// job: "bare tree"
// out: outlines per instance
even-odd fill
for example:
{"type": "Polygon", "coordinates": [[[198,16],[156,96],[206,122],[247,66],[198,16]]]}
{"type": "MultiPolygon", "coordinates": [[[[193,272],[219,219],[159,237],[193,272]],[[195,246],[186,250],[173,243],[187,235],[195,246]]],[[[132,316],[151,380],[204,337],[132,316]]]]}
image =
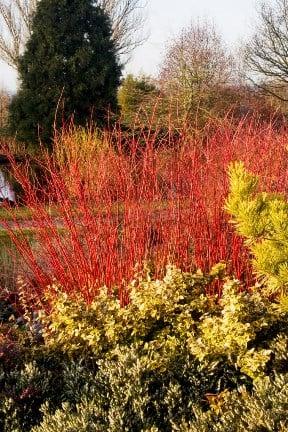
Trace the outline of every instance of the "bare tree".
{"type": "MultiPolygon", "coordinates": [[[[25,44],[31,33],[31,24],[38,0],[0,0],[0,59],[17,70],[17,63],[19,56],[24,51],[25,44]]],[[[141,0],[98,0],[97,2],[107,13],[111,18],[113,34],[113,38],[117,47],[118,53],[123,56],[129,56],[133,49],[142,43],[145,39],[142,33],[142,29],[145,21],[145,13],[144,15],[145,3],[141,0]]]]}
{"type": "Polygon", "coordinates": [[[227,53],[222,41],[221,37],[217,32],[213,24],[206,21],[202,22],[198,21],[182,31],[179,37],[173,40],[168,47],[160,72],[160,82],[166,94],[170,95],[173,100],[177,103],[179,109],[187,115],[196,108],[211,93],[211,89],[216,89],[227,84],[231,80],[233,60],[231,56],[227,53]]]}
{"type": "Polygon", "coordinates": [[[146,18],[145,11],[146,5],[146,1],[138,0],[97,0],[110,17],[112,24],[113,34],[113,38],[120,54],[129,56],[133,50],[144,42],[146,38],[142,31],[146,18]]]}
{"type": "Polygon", "coordinates": [[[0,0],[0,58],[6,63],[14,68],[17,68],[17,60],[23,49],[23,47],[30,33],[30,28],[34,10],[36,6],[37,0],[0,0]]]}
{"type": "Polygon", "coordinates": [[[277,0],[271,4],[262,2],[259,11],[259,23],[255,33],[246,47],[244,54],[244,59],[250,80],[265,92],[276,97],[280,100],[284,101],[288,101],[288,93],[287,89],[288,81],[288,0],[277,0]]]}

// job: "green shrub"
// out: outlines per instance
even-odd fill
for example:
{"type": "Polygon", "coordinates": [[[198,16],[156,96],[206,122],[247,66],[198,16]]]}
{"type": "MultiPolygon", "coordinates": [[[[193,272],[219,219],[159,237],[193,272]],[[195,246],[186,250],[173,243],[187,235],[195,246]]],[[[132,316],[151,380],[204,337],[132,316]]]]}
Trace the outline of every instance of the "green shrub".
{"type": "Polygon", "coordinates": [[[173,431],[182,432],[285,432],[288,430],[287,412],[288,406],[288,337],[282,335],[274,340],[270,347],[273,349],[274,360],[273,367],[270,371],[270,376],[258,378],[254,383],[253,391],[250,392],[243,386],[231,392],[227,391],[215,395],[211,395],[210,406],[210,410],[203,410],[203,407],[194,405],[193,410],[195,416],[195,420],[191,422],[184,421],[173,425],[173,431]]]}
{"type": "Polygon", "coordinates": [[[260,294],[256,292],[239,292],[239,281],[229,281],[224,285],[222,298],[219,303],[221,309],[217,311],[209,311],[209,313],[202,317],[195,333],[188,341],[191,352],[200,360],[202,364],[211,363],[224,360],[230,365],[236,364],[242,373],[246,374],[253,379],[264,374],[267,368],[267,365],[271,358],[272,351],[270,347],[271,338],[275,337],[275,331],[282,331],[281,322],[286,326],[287,314],[279,312],[269,300],[262,298],[260,294]],[[274,332],[271,331],[274,327],[274,332]]]}
{"type": "Polygon", "coordinates": [[[54,302],[45,339],[47,346],[59,347],[72,355],[76,353],[98,357],[109,355],[121,346],[138,346],[144,351],[153,348],[155,368],[165,370],[171,358],[177,357],[180,347],[185,347],[188,353],[192,355],[205,367],[224,363],[232,367],[236,366],[239,371],[253,379],[264,374],[272,353],[269,344],[286,326],[287,314],[278,310],[277,305],[264,298],[256,291],[240,292],[241,287],[238,281],[228,280],[224,283],[222,299],[212,298],[205,294],[205,287],[212,280],[212,276],[205,277],[201,274],[192,275],[171,267],[162,281],[155,281],[148,278],[133,282],[128,288],[130,295],[130,302],[124,309],[120,306],[117,296],[110,295],[104,288],[92,304],[88,305],[81,299],[74,300],[61,293],[54,302]]]}
{"type": "Polygon", "coordinates": [[[229,423],[241,429],[247,418],[264,409],[277,427],[281,425],[283,406],[277,411],[274,399],[281,398],[280,383],[285,381],[288,373],[287,350],[288,346],[287,313],[279,311],[278,305],[260,296],[257,291],[241,292],[239,282],[225,279],[222,299],[207,296],[207,285],[217,278],[224,277],[224,265],[218,265],[207,275],[185,273],[171,266],[162,280],[153,280],[149,275],[137,278],[126,287],[131,301],[125,306],[120,305],[117,294],[103,289],[90,305],[82,299],[67,297],[58,286],[50,287],[51,312],[41,317],[43,344],[36,341],[30,326],[19,331],[18,344],[22,351],[8,367],[0,355],[0,429],[5,432],[100,431],[167,432],[179,430],[222,430],[209,428],[213,422],[228,430],[229,423]],[[273,400],[267,409],[261,405],[265,392],[270,393],[273,400]],[[240,414],[240,399],[244,417],[240,414]]]}
{"type": "Polygon", "coordinates": [[[121,85],[118,91],[118,100],[121,110],[121,119],[124,124],[133,128],[133,125],[138,123],[138,125],[147,122],[147,119],[151,119],[153,111],[158,98],[159,100],[160,93],[150,77],[142,76],[136,77],[129,73],[122,81],[121,85]]]}
{"type": "Polygon", "coordinates": [[[53,302],[53,307],[48,318],[48,330],[45,335],[46,344],[60,347],[67,352],[91,353],[95,357],[104,355],[107,351],[111,352],[118,345],[128,345],[140,343],[144,347],[146,342],[152,344],[159,351],[166,351],[171,353],[176,352],[181,339],[187,339],[188,332],[193,330],[194,320],[198,321],[200,315],[210,310],[216,302],[205,295],[205,288],[212,278],[199,274],[195,275],[184,273],[173,267],[169,267],[163,280],[152,281],[149,276],[132,282],[127,288],[130,297],[130,301],[127,307],[121,307],[118,298],[103,288],[93,302],[89,305],[81,298],[73,299],[64,294],[60,293],[53,302]]]}
{"type": "Polygon", "coordinates": [[[288,430],[288,420],[287,416],[288,404],[288,374],[283,375],[278,375],[273,379],[266,377],[256,382],[254,390],[251,394],[244,388],[240,389],[229,394],[223,395],[222,401],[220,396],[211,411],[205,412],[200,407],[194,407],[196,421],[189,423],[184,422],[179,425],[174,427],[173,431],[190,432],[285,432],[288,430]]]}

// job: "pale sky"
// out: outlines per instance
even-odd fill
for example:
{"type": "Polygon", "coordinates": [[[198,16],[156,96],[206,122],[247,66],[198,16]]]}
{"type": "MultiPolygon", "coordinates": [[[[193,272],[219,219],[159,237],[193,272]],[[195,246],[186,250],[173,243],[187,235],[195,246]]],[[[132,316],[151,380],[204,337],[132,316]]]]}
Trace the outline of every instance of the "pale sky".
{"type": "MultiPolygon", "coordinates": [[[[148,40],[140,47],[135,50],[131,61],[126,68],[126,72],[130,72],[136,74],[156,74],[168,40],[175,36],[194,19],[201,18],[209,19],[213,20],[217,28],[222,34],[225,41],[232,46],[238,44],[240,39],[247,37],[253,32],[253,25],[255,22],[255,9],[260,0],[148,0],[146,31],[149,35],[148,40]]],[[[13,91],[16,89],[16,73],[6,66],[0,63],[0,87],[13,91]]]]}

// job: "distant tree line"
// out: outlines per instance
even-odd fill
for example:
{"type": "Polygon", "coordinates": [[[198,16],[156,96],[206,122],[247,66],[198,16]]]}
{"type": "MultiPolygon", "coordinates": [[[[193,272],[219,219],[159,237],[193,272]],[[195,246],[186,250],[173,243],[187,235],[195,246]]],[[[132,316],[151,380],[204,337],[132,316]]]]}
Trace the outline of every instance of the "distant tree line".
{"type": "Polygon", "coordinates": [[[275,111],[276,104],[260,84],[254,85],[243,72],[247,67],[247,46],[240,69],[235,58],[229,50],[212,22],[198,20],[191,22],[189,26],[183,29],[179,35],[170,41],[165,51],[157,78],[128,75],[123,81],[118,93],[118,100],[121,108],[122,120],[126,125],[135,126],[140,125],[152,117],[155,124],[164,125],[172,116],[174,125],[187,123],[193,128],[199,128],[204,127],[208,119],[220,119],[228,115],[237,119],[255,115],[267,121],[275,111]]]}
{"type": "Polygon", "coordinates": [[[153,123],[153,127],[167,127],[172,118],[175,127],[184,123],[200,130],[210,118],[220,119],[228,115],[238,118],[254,114],[267,119],[277,110],[286,117],[288,94],[287,88],[288,80],[288,0],[278,0],[272,5],[266,1],[260,4],[256,32],[237,56],[228,49],[213,22],[206,20],[194,20],[168,43],[156,77],[128,75],[121,79],[124,63],[135,47],[143,42],[144,2],[140,0],[25,0],[0,0],[0,19],[6,30],[0,33],[0,58],[17,69],[20,83],[17,95],[13,98],[8,111],[9,98],[3,95],[0,104],[0,129],[9,124],[9,132],[20,141],[34,143],[41,141],[51,145],[54,131],[68,126],[70,121],[80,125],[94,124],[101,127],[120,118],[120,122],[129,129],[153,123]]]}

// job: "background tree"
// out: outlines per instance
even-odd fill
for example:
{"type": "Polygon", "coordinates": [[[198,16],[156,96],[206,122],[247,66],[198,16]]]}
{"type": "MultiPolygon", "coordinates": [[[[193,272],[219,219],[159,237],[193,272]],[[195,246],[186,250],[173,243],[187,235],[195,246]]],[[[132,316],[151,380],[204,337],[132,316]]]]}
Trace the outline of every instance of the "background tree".
{"type": "Polygon", "coordinates": [[[37,142],[39,133],[40,138],[46,142],[53,136],[53,125],[60,126],[73,115],[74,124],[85,125],[89,119],[100,123],[104,121],[108,108],[115,109],[117,105],[117,90],[120,80],[121,68],[117,59],[115,45],[111,38],[111,29],[109,19],[100,7],[95,5],[92,0],[46,0],[38,3],[32,26],[32,35],[27,44],[27,49],[19,61],[19,73],[21,81],[20,90],[10,105],[10,123],[12,132],[17,134],[19,140],[37,142]],[[58,121],[54,123],[57,116],[58,121]]]}
{"type": "Polygon", "coordinates": [[[213,95],[217,95],[220,89],[226,85],[231,81],[233,60],[231,56],[227,53],[221,38],[212,23],[197,21],[199,22],[193,23],[182,31],[179,37],[175,38],[169,45],[164,58],[160,71],[159,80],[164,91],[170,100],[171,107],[185,117],[194,115],[199,108],[208,109],[213,101],[213,95]]]}
{"type": "Polygon", "coordinates": [[[0,135],[1,133],[7,125],[8,113],[8,109],[10,98],[8,93],[3,90],[0,89],[0,135]]]}
{"type": "Polygon", "coordinates": [[[18,65],[18,59],[24,48],[25,43],[31,34],[31,29],[33,14],[36,8],[37,0],[0,0],[0,58],[7,64],[16,69],[18,65]]]}
{"type": "Polygon", "coordinates": [[[118,92],[118,100],[121,111],[122,122],[132,126],[138,120],[141,124],[145,118],[150,117],[154,106],[159,95],[159,91],[152,79],[146,76],[136,77],[129,73],[126,78],[123,80],[118,92]]]}
{"type": "Polygon", "coordinates": [[[146,38],[142,31],[146,18],[145,14],[146,0],[98,0],[98,3],[110,17],[112,24],[112,36],[117,48],[119,54],[128,58],[133,50],[144,42],[146,38]]]}
{"type": "MultiPolygon", "coordinates": [[[[5,62],[17,70],[19,56],[23,53],[25,45],[31,34],[33,17],[38,0],[0,0],[0,58],[5,62]]],[[[141,32],[145,19],[144,13],[145,5],[142,0],[98,0],[97,4],[103,8],[110,18],[112,23],[112,36],[116,46],[118,53],[124,56],[129,56],[133,49],[143,42],[145,38],[141,32]]]]}
{"type": "Polygon", "coordinates": [[[246,47],[244,55],[246,67],[249,74],[249,78],[266,93],[274,96],[280,100],[284,101],[288,101],[288,93],[287,89],[288,81],[288,0],[276,0],[272,4],[262,3],[259,12],[259,24],[255,33],[246,47]]]}

